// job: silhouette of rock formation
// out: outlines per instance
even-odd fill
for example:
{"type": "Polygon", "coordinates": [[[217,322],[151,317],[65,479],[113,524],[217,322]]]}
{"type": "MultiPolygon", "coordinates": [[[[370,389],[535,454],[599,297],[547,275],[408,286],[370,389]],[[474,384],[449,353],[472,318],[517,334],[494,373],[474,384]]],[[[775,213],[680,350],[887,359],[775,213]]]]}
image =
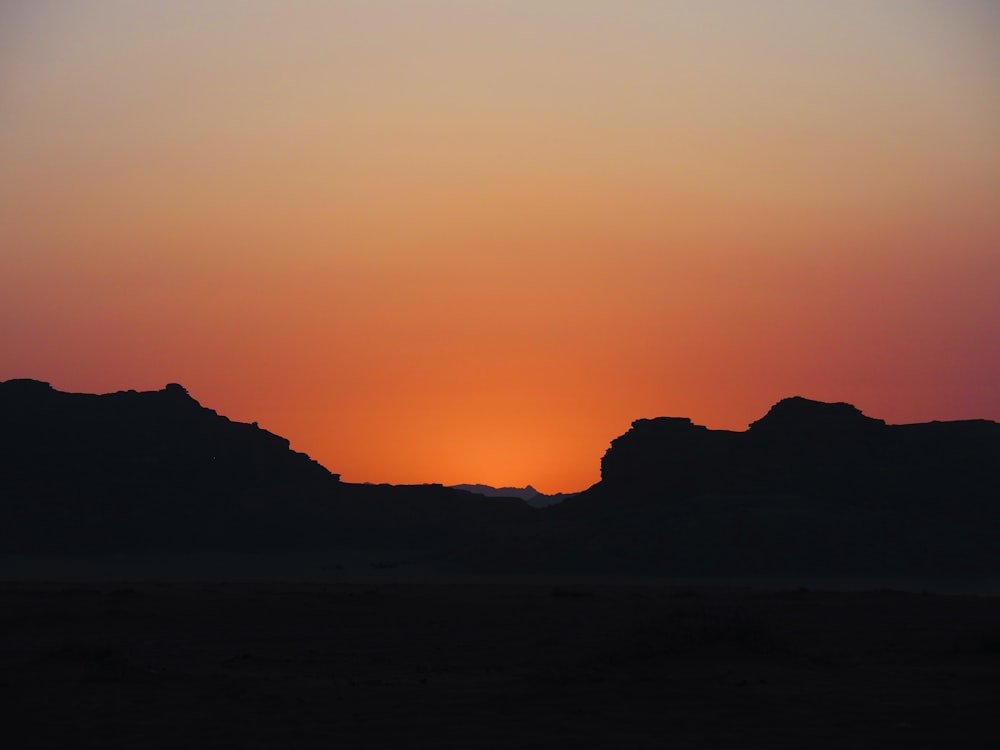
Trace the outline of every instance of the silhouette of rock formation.
{"type": "Polygon", "coordinates": [[[255,551],[273,548],[319,548],[343,542],[365,546],[459,543],[475,529],[530,510],[515,500],[494,500],[472,505],[457,491],[436,486],[402,487],[348,485],[303,453],[291,451],[288,440],[251,424],[234,422],[201,405],[178,383],[152,392],[128,391],[99,395],[58,392],[47,383],[30,380],[0,382],[0,551],[44,554],[205,550],[255,551]]]}
{"type": "Polygon", "coordinates": [[[417,550],[466,571],[647,575],[903,577],[1000,576],[1000,490],[1000,424],[983,420],[887,426],[847,404],[827,404],[800,398],[784,399],[744,432],[711,430],[681,418],[640,419],[612,443],[601,461],[602,481],[552,507],[533,509],[517,497],[488,497],[438,485],[401,486],[348,484],[290,445],[288,441],[256,426],[232,421],[200,405],[177,383],[155,392],[123,392],[101,395],[63,393],[40,381],[16,380],[0,384],[0,554],[50,555],[179,553],[202,550],[295,554],[341,548],[417,550]]]}
{"type": "Polygon", "coordinates": [[[830,404],[796,397],[782,400],[744,432],[709,430],[686,419],[666,418],[634,421],[631,431],[614,440],[602,460],[602,488],[637,498],[686,498],[718,494],[790,495],[818,499],[836,499],[842,503],[904,507],[953,505],[957,496],[964,505],[987,503],[997,498],[996,466],[1000,466],[1000,425],[984,420],[893,425],[868,417],[847,403],[830,404]]]}
{"type": "Polygon", "coordinates": [[[166,484],[193,483],[264,486],[291,482],[318,481],[338,478],[304,454],[290,450],[288,440],[251,424],[234,422],[201,405],[180,385],[172,382],[159,391],[145,392],[128,391],[102,395],[63,393],[40,381],[14,380],[0,384],[0,403],[7,427],[2,438],[6,468],[26,478],[63,479],[68,486],[83,487],[91,483],[156,482],[166,484]]]}
{"type": "Polygon", "coordinates": [[[949,576],[994,576],[1000,574],[1000,488],[996,477],[1000,461],[1000,424],[984,420],[893,425],[866,416],[852,406],[792,398],[783,400],[744,432],[711,430],[680,418],[641,419],[612,443],[602,460],[602,480],[591,489],[548,511],[554,524],[519,553],[534,566],[553,565],[564,569],[722,576],[777,576],[810,575],[866,577],[949,576]]]}

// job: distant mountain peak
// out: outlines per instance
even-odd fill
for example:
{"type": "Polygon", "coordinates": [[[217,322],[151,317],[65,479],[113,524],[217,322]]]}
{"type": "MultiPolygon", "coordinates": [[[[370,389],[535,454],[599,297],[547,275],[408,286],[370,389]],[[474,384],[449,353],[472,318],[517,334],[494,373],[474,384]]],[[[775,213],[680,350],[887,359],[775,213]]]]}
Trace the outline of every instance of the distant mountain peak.
{"type": "Polygon", "coordinates": [[[544,507],[561,502],[566,495],[561,494],[547,495],[539,491],[529,484],[522,488],[514,487],[497,487],[481,484],[461,484],[452,486],[452,488],[491,498],[511,497],[518,498],[533,507],[538,508],[544,507]]]}
{"type": "Polygon", "coordinates": [[[451,486],[454,488],[486,496],[495,497],[516,497],[526,500],[540,494],[532,485],[528,485],[522,488],[509,486],[499,487],[478,483],[473,484],[460,484],[451,486]]]}

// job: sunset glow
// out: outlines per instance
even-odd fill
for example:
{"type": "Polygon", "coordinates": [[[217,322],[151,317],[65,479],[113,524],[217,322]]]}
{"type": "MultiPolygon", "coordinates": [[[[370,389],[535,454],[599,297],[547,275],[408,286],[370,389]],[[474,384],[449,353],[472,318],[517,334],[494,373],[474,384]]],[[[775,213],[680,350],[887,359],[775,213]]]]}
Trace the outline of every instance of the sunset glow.
{"type": "Polygon", "coordinates": [[[988,0],[710,3],[650,0],[184,1],[38,1],[0,5],[0,378],[36,377],[64,390],[103,392],[181,382],[202,403],[234,419],[259,422],[349,481],[532,484],[543,492],[577,491],[598,480],[601,453],[636,418],[675,414],[715,428],[743,429],[785,395],[847,402],[890,422],[1000,417],[1000,10],[988,0]]]}

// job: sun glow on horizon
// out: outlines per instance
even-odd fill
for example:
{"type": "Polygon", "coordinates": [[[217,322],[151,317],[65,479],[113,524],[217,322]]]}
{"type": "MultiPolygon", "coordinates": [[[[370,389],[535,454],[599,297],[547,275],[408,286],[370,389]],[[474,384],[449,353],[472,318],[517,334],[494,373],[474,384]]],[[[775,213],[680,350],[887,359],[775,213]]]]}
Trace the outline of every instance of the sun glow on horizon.
{"type": "Polygon", "coordinates": [[[714,428],[743,429],[783,396],[848,402],[888,422],[1000,417],[1000,211],[1000,11],[981,0],[720,3],[588,0],[449,2],[184,2],[95,2],[5,4],[0,16],[0,379],[34,376],[64,390],[104,392],[182,382],[200,402],[236,420],[257,421],[350,481],[530,484],[545,492],[580,490],[598,480],[601,453],[634,419],[674,414],[714,428]]]}

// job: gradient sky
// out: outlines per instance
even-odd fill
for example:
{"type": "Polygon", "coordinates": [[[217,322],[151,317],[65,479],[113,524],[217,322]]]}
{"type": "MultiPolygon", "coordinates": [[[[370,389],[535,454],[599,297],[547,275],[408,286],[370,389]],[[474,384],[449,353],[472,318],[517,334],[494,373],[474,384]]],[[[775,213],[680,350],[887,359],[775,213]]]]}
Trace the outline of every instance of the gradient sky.
{"type": "Polygon", "coordinates": [[[546,492],[580,490],[596,480],[607,444],[639,417],[686,416],[714,428],[742,429],[785,395],[848,401],[891,422],[1000,416],[1000,3],[903,1],[435,0],[296,1],[212,0],[25,0],[0,3],[0,379],[34,376],[64,390],[156,389],[177,380],[207,407],[280,433],[349,481],[532,484],[546,492]]]}

